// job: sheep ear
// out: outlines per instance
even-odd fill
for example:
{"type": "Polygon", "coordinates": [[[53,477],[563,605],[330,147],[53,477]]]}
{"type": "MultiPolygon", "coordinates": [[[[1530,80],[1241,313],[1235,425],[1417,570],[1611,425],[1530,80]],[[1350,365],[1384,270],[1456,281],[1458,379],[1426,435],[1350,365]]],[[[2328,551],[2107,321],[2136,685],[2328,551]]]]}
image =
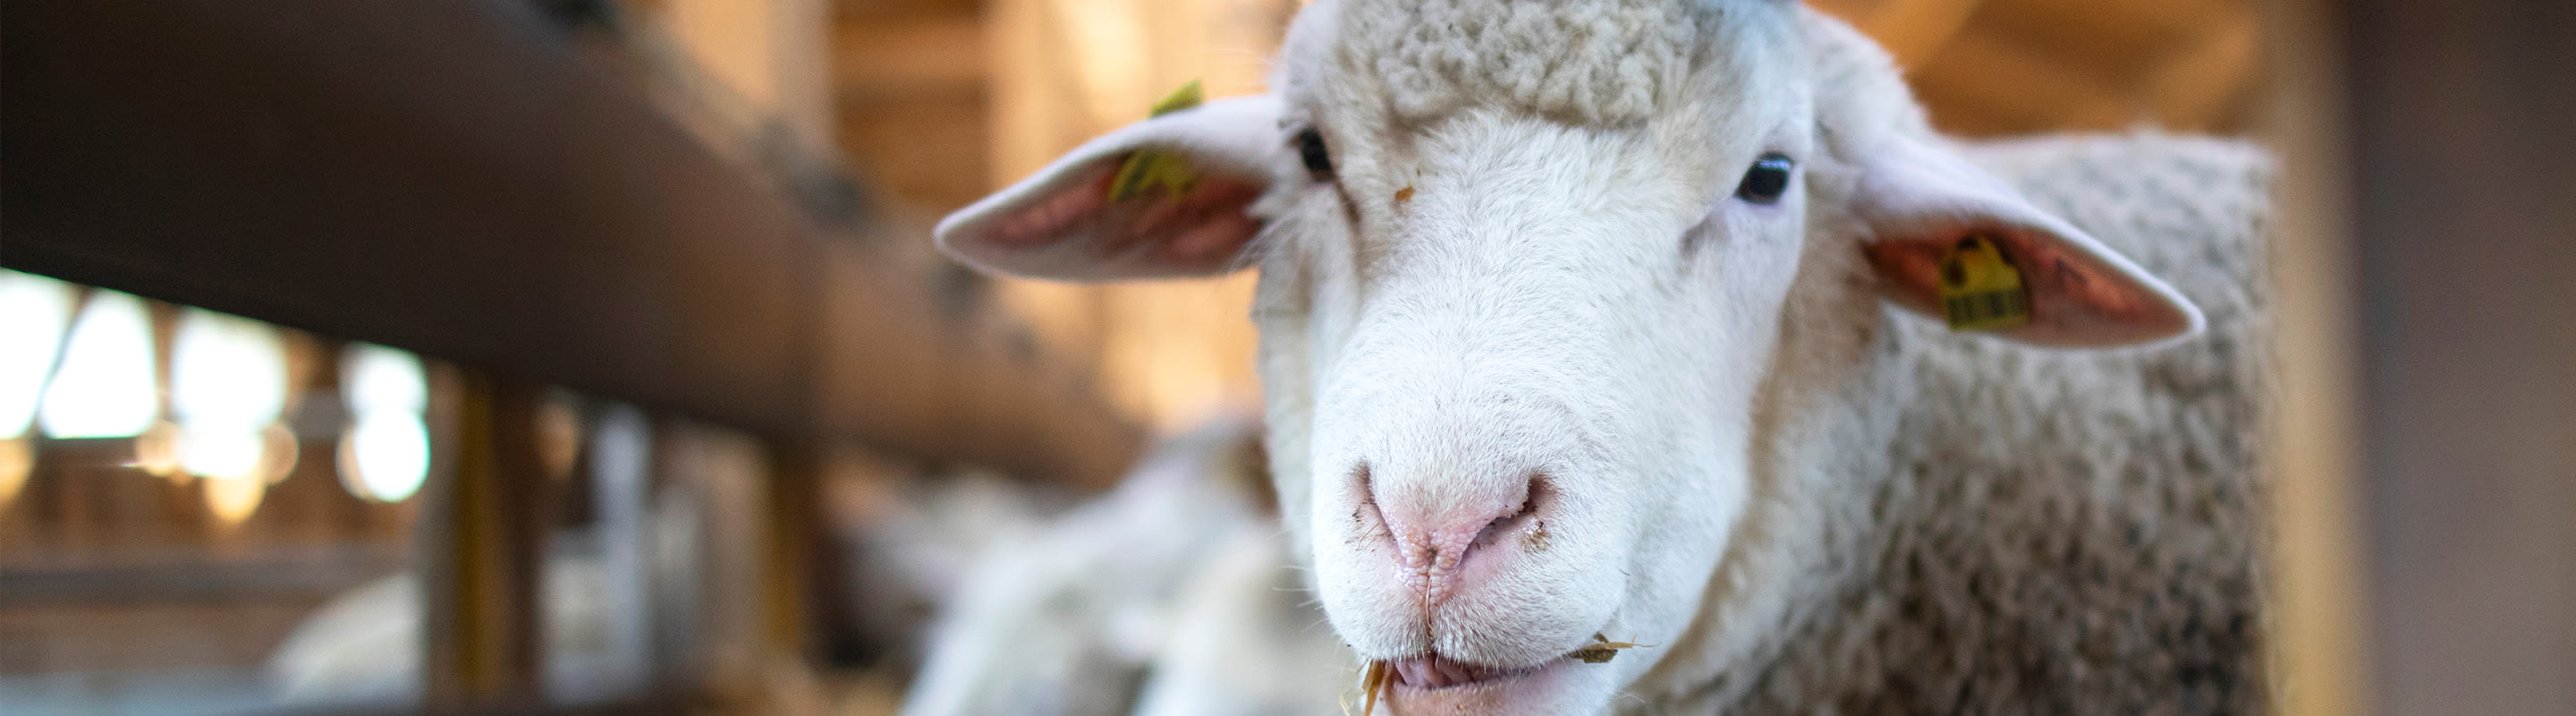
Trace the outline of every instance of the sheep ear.
{"type": "Polygon", "coordinates": [[[985,270],[1037,278],[1089,281],[1217,275],[1237,269],[1237,258],[1261,225],[1245,211],[1269,186],[1272,160],[1284,149],[1278,135],[1279,101],[1270,95],[1220,100],[1155,116],[1089,141],[1027,179],[948,216],[935,230],[939,246],[954,258],[985,270]]]}
{"type": "Polygon", "coordinates": [[[2042,346],[2078,348],[2150,344],[2191,336],[2204,325],[2200,311],[2171,288],[2060,218],[2036,208],[2020,194],[1950,150],[1911,138],[1896,138],[1865,152],[1852,196],[1853,210],[1873,234],[1864,248],[1889,300],[1964,330],[1985,330],[2009,339],[2042,346]]]}

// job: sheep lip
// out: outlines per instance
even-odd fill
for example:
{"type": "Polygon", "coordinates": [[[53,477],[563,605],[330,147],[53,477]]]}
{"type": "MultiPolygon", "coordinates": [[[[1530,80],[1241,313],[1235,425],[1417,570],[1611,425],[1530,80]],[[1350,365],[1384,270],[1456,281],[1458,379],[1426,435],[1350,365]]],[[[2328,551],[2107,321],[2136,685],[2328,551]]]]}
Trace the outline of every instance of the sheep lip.
{"type": "Polygon", "coordinates": [[[1389,667],[1394,685],[1399,689],[1425,691],[1464,689],[1507,682],[1537,674],[1549,668],[1573,661],[1571,657],[1560,657],[1537,665],[1512,668],[1497,667],[1457,661],[1434,655],[1389,661],[1389,667]]]}
{"type": "MultiPolygon", "coordinates": [[[[1552,714],[1566,711],[1565,700],[1574,693],[1573,687],[1586,672],[1573,667],[1581,663],[1570,657],[1554,658],[1534,666],[1505,668],[1466,664],[1429,657],[1390,661],[1392,686],[1386,694],[1387,713],[1399,716],[1422,714],[1552,714]],[[1424,678],[1424,670],[1446,666],[1456,670],[1443,675],[1475,677],[1434,682],[1424,678]]],[[[1595,680],[1607,673],[1588,672],[1595,680]]]]}

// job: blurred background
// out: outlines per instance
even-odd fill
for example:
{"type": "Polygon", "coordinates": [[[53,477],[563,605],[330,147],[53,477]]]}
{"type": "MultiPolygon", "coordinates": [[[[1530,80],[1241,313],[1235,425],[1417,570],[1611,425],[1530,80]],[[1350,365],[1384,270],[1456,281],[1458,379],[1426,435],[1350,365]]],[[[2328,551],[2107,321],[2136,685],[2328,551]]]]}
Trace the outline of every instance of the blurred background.
{"type": "MultiPolygon", "coordinates": [[[[1200,79],[1214,97],[1256,93],[1294,0],[455,0],[447,2],[8,0],[0,5],[0,695],[0,713],[892,713],[976,555],[1113,486],[1154,440],[1213,430],[1210,469],[1241,469],[1238,419],[1257,405],[1246,277],[1111,288],[989,280],[941,260],[929,244],[930,223],[1200,79]]],[[[2570,3],[2499,0],[1814,0],[1887,44],[1943,129],[1966,136],[2152,129],[2246,137],[2281,157],[2274,246],[2282,384],[2274,429],[2276,681],[2287,714],[2576,713],[2576,80],[2576,11],[2570,3]]]]}

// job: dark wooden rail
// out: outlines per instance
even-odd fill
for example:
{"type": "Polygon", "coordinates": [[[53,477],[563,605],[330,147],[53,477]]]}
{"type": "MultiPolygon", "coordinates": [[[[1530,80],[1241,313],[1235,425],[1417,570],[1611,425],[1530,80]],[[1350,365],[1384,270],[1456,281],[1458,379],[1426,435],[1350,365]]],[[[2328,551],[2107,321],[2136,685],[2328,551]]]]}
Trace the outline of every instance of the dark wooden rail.
{"type": "Polygon", "coordinates": [[[790,444],[855,440],[891,455],[940,462],[965,461],[1094,487],[1112,481],[1133,456],[1139,433],[1097,400],[1084,382],[998,330],[947,307],[930,272],[889,260],[849,230],[823,227],[747,167],[725,161],[650,102],[640,87],[517,2],[172,1],[147,3],[11,0],[0,38],[0,265],[344,337],[392,344],[520,380],[551,382],[741,428],[790,444]]]}

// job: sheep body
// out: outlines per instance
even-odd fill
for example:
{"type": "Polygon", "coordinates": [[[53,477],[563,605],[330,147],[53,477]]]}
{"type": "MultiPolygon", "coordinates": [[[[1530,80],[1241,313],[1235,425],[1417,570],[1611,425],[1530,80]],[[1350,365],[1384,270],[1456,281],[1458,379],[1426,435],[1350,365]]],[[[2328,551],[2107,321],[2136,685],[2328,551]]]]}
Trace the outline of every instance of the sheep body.
{"type": "Polygon", "coordinates": [[[1707,612],[1632,692],[1658,711],[1689,713],[2258,713],[2263,711],[2259,430],[2267,384],[2263,233],[2270,164],[2261,151],[2236,143],[2143,134],[2015,141],[1967,148],[1969,155],[2032,198],[2168,280],[2206,311],[2208,329],[2186,343],[2154,351],[2052,352],[1964,334],[1886,310],[1856,353],[1841,336],[1784,337],[1784,352],[1807,352],[1780,384],[1777,400],[1817,400],[1816,423],[1776,431],[1777,493],[1745,526],[1749,541],[1711,583],[1707,612]]]}
{"type": "MultiPolygon", "coordinates": [[[[1223,638],[1264,634],[1257,620],[1229,620],[1224,614],[1281,614],[1280,619],[1312,624],[1317,617],[1296,598],[1281,603],[1267,588],[1276,575],[1241,566],[1270,553],[1257,545],[1276,529],[1258,513],[1258,484],[1245,476],[1257,470],[1258,450],[1250,450],[1250,425],[1223,422],[1164,444],[1114,490],[1016,539],[1003,540],[985,549],[934,629],[927,660],[908,693],[901,713],[914,716],[1032,713],[1105,715],[1131,713],[1140,700],[1166,704],[1162,713],[1264,713],[1259,694],[1283,691],[1266,685],[1289,677],[1250,668],[1226,668],[1245,659],[1193,658],[1189,669],[1151,668],[1174,648],[1205,655],[1252,648],[1254,641],[1223,638]],[[1210,647],[1208,638],[1231,642],[1210,647]]],[[[1329,667],[1310,663],[1304,674],[1328,673],[1329,667]]],[[[1282,658],[1267,652],[1244,655],[1254,660],[1282,658]]],[[[1283,655],[1312,654],[1311,649],[1274,652],[1283,655]]]]}

